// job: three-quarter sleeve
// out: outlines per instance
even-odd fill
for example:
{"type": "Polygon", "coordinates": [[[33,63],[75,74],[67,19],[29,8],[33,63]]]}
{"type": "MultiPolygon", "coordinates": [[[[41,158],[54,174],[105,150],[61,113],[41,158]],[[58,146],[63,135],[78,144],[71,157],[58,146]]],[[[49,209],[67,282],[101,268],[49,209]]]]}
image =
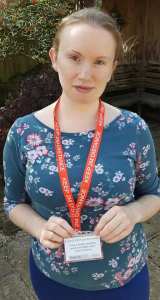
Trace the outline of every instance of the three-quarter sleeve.
{"type": "Polygon", "coordinates": [[[4,191],[4,209],[7,215],[9,215],[10,211],[18,204],[26,202],[25,185],[25,165],[23,162],[19,147],[19,142],[16,130],[16,123],[18,119],[13,123],[13,124],[10,129],[7,136],[3,151],[3,162],[4,180],[5,184],[4,191]]]}
{"type": "Polygon", "coordinates": [[[154,143],[150,130],[148,126],[144,120],[140,118],[140,119],[137,126],[137,150],[136,171],[136,176],[135,197],[136,199],[144,195],[151,194],[160,196],[160,179],[158,176],[158,172],[156,155],[154,143]]]}

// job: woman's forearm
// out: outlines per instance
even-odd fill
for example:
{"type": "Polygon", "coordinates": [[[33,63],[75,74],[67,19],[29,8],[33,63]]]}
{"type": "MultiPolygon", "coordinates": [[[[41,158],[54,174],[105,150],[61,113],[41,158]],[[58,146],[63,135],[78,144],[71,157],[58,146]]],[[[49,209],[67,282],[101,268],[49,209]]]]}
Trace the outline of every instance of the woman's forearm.
{"type": "Polygon", "coordinates": [[[18,204],[17,206],[12,209],[9,215],[9,219],[16,225],[34,237],[38,239],[40,238],[40,235],[42,228],[47,221],[43,218],[37,213],[32,209],[32,207],[27,204],[18,204]]]}
{"type": "Polygon", "coordinates": [[[131,211],[132,212],[135,219],[135,223],[141,223],[146,221],[149,219],[154,215],[160,211],[160,196],[152,195],[146,195],[141,197],[136,201],[132,203],[128,204],[128,207],[131,211]]]}
{"type": "MultiPolygon", "coordinates": [[[[12,209],[9,215],[9,219],[16,225],[34,237],[40,240],[40,236],[42,229],[47,221],[43,218],[37,213],[27,204],[19,204],[14,208],[12,209]]],[[[149,219],[158,212],[160,211],[160,197],[155,195],[146,195],[141,197],[136,201],[132,203],[127,204],[127,206],[132,214],[132,216],[134,219],[135,223],[140,223],[144,222],[149,219]]]]}

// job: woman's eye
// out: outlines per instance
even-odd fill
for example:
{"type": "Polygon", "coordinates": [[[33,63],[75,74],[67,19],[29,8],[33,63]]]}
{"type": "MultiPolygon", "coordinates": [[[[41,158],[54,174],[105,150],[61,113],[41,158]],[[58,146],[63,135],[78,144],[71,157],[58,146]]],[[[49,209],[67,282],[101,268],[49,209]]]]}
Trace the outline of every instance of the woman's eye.
{"type": "Polygon", "coordinates": [[[70,56],[69,58],[74,61],[76,62],[80,61],[80,58],[76,56],[70,56]]]}
{"type": "Polygon", "coordinates": [[[96,64],[100,65],[104,65],[105,63],[105,62],[101,60],[97,60],[96,63],[96,64]]]}

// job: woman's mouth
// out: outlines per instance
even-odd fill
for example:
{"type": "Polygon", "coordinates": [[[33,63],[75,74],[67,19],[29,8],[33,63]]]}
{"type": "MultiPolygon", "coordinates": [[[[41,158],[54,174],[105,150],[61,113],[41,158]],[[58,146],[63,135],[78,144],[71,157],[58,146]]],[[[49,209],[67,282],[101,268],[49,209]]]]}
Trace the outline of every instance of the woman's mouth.
{"type": "Polygon", "coordinates": [[[87,93],[91,91],[92,89],[93,91],[93,87],[79,86],[73,86],[77,89],[76,90],[82,93],[87,93]]]}

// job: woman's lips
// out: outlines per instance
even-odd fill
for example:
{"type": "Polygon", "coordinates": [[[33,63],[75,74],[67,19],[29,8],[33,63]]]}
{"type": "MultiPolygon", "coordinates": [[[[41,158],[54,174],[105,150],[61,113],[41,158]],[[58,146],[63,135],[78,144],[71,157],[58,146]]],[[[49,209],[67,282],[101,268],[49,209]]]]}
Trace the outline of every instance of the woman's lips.
{"type": "Polygon", "coordinates": [[[80,92],[84,93],[88,93],[89,92],[94,89],[93,88],[93,87],[77,86],[74,86],[76,89],[77,90],[80,92]]]}

